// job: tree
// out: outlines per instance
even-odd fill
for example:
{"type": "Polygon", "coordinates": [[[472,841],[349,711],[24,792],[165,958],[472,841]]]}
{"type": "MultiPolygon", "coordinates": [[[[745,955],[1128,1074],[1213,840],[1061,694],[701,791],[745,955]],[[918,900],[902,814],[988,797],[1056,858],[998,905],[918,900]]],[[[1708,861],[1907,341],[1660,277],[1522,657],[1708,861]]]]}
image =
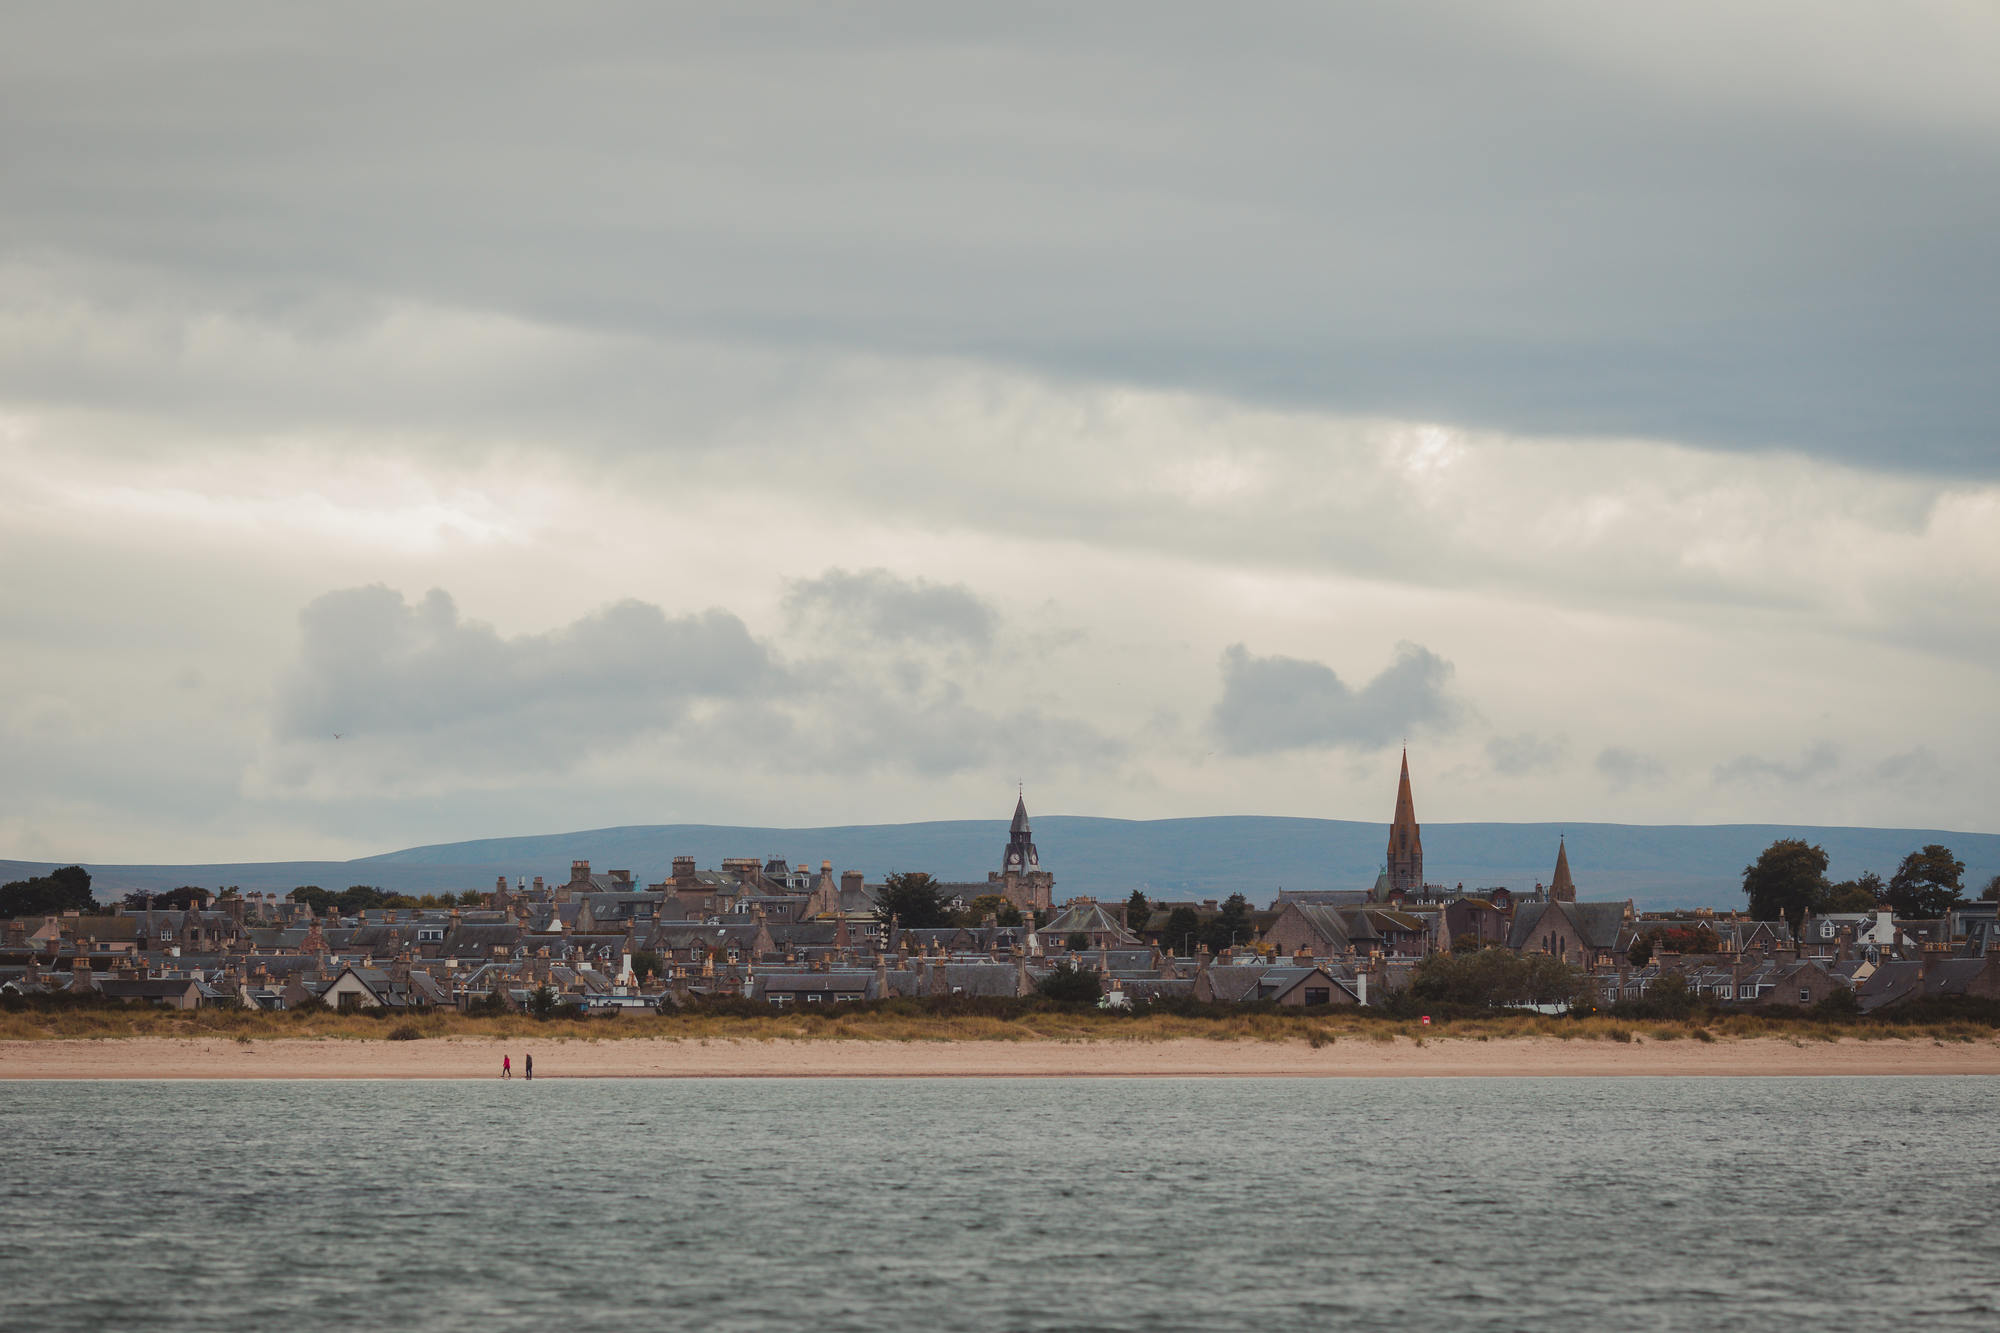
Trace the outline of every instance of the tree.
{"type": "Polygon", "coordinates": [[[333,909],[336,895],[316,885],[297,886],[286,897],[294,903],[304,905],[316,916],[326,914],[333,909]]]}
{"type": "Polygon", "coordinates": [[[343,915],[350,915],[364,910],[380,908],[388,904],[389,896],[379,886],[361,885],[351,885],[335,897],[335,904],[343,915]]]}
{"type": "Polygon", "coordinates": [[[2000,901],[2000,874],[1994,874],[1980,896],[1982,901],[2000,901]]]}
{"type": "Polygon", "coordinates": [[[486,896],[478,890],[469,889],[458,895],[457,902],[459,906],[464,907],[470,906],[475,907],[483,905],[486,896]]]}
{"type": "Polygon", "coordinates": [[[992,916],[996,924],[1003,927],[1019,926],[1023,921],[1019,909],[1001,894],[983,894],[974,898],[962,916],[962,924],[971,927],[982,926],[988,916],[992,916]]]}
{"type": "Polygon", "coordinates": [[[1650,963],[1654,949],[1654,941],[1650,934],[1636,936],[1628,950],[1628,961],[1634,967],[1643,968],[1650,963]]]}
{"type": "Polygon", "coordinates": [[[1864,873],[1856,879],[1832,885],[1816,910],[1829,913],[1868,913],[1876,910],[1885,888],[1880,876],[1872,871],[1864,873]]]}
{"type": "Polygon", "coordinates": [[[1639,944],[1645,944],[1646,961],[1650,961],[1653,952],[1662,949],[1685,955],[1713,954],[1720,950],[1720,940],[1714,929],[1705,922],[1698,922],[1691,926],[1676,926],[1647,930],[1628,954],[1636,966],[1645,966],[1635,958],[1639,944]]]}
{"type": "Polygon", "coordinates": [[[1233,893],[1223,904],[1216,916],[1210,919],[1202,929],[1203,941],[1212,952],[1219,952],[1235,943],[1248,943],[1256,933],[1251,927],[1248,902],[1241,893],[1233,893]]]}
{"type": "Polygon", "coordinates": [[[1053,967],[1037,984],[1037,992],[1045,998],[1061,1004],[1095,1004],[1102,996],[1101,980],[1095,970],[1066,961],[1053,967]]]}
{"type": "Polygon", "coordinates": [[[1586,972],[1552,955],[1538,953],[1524,956],[1528,966],[1525,982],[1529,1000],[1536,1004],[1574,1005],[1588,993],[1589,984],[1586,972]]]}
{"type": "Polygon", "coordinates": [[[934,877],[925,872],[902,872],[888,875],[877,895],[877,919],[885,929],[894,921],[905,929],[924,929],[944,927],[953,925],[943,892],[934,877]]]}
{"type": "Polygon", "coordinates": [[[560,994],[545,982],[530,992],[527,1005],[529,1013],[538,1020],[543,1021],[560,1017],[575,1017],[578,1006],[564,1002],[560,994]]]}
{"type": "Polygon", "coordinates": [[[1142,890],[1134,889],[1128,899],[1125,912],[1125,922],[1126,928],[1136,934],[1144,931],[1151,915],[1151,906],[1142,890]]]}
{"type": "Polygon", "coordinates": [[[208,890],[197,886],[182,886],[170,891],[134,891],[123,896],[122,903],[127,912],[140,912],[150,907],[157,910],[199,910],[213,897],[208,890]]]}
{"type": "Polygon", "coordinates": [[[1890,881],[1884,897],[1886,904],[1896,915],[1908,918],[1933,919],[1945,916],[1953,907],[1963,905],[1962,880],[1965,867],[1944,845],[1930,844],[1905,857],[1890,881]]]}
{"type": "Polygon", "coordinates": [[[648,976],[660,976],[664,970],[664,963],[658,951],[642,950],[632,954],[630,964],[633,975],[642,979],[648,976]]]}
{"type": "Polygon", "coordinates": [[[1744,873],[1743,887],[1752,917],[1759,920],[1785,919],[1796,933],[1805,915],[1825,899],[1829,886],[1825,875],[1829,857],[1823,848],[1795,838],[1775,840],[1744,873]]]}
{"type": "Polygon", "coordinates": [[[53,915],[68,911],[91,912],[99,908],[90,891],[91,878],[89,872],[80,866],[73,865],[55,870],[46,875],[7,883],[0,890],[0,918],[44,914],[53,915]]]}
{"type": "Polygon", "coordinates": [[[1082,932],[1072,932],[1065,938],[1065,949],[1071,953],[1080,953],[1090,950],[1089,936],[1082,932]]]}
{"type": "Polygon", "coordinates": [[[1177,952],[1184,955],[1191,952],[1195,937],[1202,935],[1202,925],[1198,914],[1193,908],[1183,905],[1176,907],[1170,912],[1163,931],[1163,941],[1169,952],[1177,952]]]}
{"type": "Polygon", "coordinates": [[[1433,954],[1422,961],[1412,975],[1409,993],[1413,1000],[1478,1008],[1492,1008],[1529,1003],[1553,1004],[1574,1002],[1585,990],[1584,972],[1547,954],[1518,955],[1497,946],[1468,954],[1433,954]]]}
{"type": "Polygon", "coordinates": [[[1699,996],[1689,987],[1683,974],[1676,971],[1658,977],[1646,988],[1642,1004],[1654,1015],[1665,1018],[1684,1018],[1693,1012],[1699,996]]]}

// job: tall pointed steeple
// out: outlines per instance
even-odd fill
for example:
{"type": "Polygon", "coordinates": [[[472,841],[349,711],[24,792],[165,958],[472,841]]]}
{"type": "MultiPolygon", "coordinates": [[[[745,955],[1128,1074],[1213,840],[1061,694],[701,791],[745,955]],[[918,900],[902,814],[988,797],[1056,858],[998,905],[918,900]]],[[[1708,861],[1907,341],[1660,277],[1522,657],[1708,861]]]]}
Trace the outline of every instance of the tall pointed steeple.
{"type": "Polygon", "coordinates": [[[1017,797],[1017,806],[1011,822],[1009,840],[1003,858],[1003,871],[1024,872],[1039,869],[1037,850],[1032,840],[1032,834],[1023,791],[1017,797]]]}
{"type": "Polygon", "coordinates": [[[1387,857],[1387,874],[1390,891],[1411,895],[1419,894],[1423,887],[1423,857],[1419,824],[1416,820],[1406,747],[1403,751],[1394,820],[1390,832],[1387,857]]]}
{"type": "Polygon", "coordinates": [[[1567,902],[1576,902],[1576,888],[1573,881],[1566,853],[1566,837],[1560,837],[1558,856],[1549,890],[1549,896],[1552,901],[1567,902]]]}

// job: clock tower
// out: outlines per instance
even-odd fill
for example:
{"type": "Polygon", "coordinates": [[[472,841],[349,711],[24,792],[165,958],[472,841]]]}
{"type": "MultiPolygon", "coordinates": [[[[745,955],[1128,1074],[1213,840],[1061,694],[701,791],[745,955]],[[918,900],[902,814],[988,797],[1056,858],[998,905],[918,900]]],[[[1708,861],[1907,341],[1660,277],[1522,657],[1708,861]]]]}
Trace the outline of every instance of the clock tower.
{"type": "Polygon", "coordinates": [[[1023,794],[1018,797],[1000,870],[988,874],[988,884],[1020,910],[1046,912],[1052,905],[1053,876],[1041,869],[1023,794]]]}

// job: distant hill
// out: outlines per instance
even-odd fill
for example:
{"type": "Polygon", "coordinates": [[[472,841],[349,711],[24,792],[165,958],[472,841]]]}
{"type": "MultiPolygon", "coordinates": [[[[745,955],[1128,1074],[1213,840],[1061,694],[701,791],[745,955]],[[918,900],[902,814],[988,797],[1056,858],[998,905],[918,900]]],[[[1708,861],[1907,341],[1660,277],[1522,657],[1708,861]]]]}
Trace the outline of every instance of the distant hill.
{"type": "MultiPolygon", "coordinates": [[[[782,856],[790,862],[862,870],[873,880],[895,870],[925,870],[949,880],[978,880],[997,865],[1007,826],[1000,819],[798,829],[692,825],[633,826],[423,846],[350,861],[91,867],[101,894],[191,884],[283,891],[307,882],[335,889],[360,882],[413,893],[488,887],[499,874],[567,880],[571,859],[588,859],[595,870],[630,869],[636,879],[660,880],[676,855],[692,855],[706,868],[730,856],[782,856]]],[[[1600,824],[1436,823],[1423,826],[1427,879],[1449,885],[1530,889],[1552,872],[1558,837],[1565,833],[1580,894],[1586,898],[1633,899],[1643,908],[1679,905],[1738,906],[1742,868],[1775,838],[1800,837],[1827,847],[1835,879],[1872,869],[1887,876],[1906,853],[1929,842],[1943,842],[1967,863],[1967,887],[1974,895],[2000,867],[2000,835],[1927,830],[1767,825],[1663,826],[1600,824]]],[[[1260,905],[1288,888],[1366,888],[1375,880],[1387,836],[1386,824],[1251,816],[1139,821],[1047,815],[1034,822],[1043,863],[1056,875],[1057,896],[1125,897],[1135,886],[1156,897],[1220,898],[1238,890],[1260,905]]],[[[55,862],[0,862],[0,876],[12,879],[45,872],[55,862]]]]}

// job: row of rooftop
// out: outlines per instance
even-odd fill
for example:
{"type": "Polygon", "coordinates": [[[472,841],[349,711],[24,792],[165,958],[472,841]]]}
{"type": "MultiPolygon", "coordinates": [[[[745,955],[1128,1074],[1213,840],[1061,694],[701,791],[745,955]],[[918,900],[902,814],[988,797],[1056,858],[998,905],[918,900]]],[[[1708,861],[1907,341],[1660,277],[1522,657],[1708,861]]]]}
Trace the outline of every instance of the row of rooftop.
{"type": "MultiPolygon", "coordinates": [[[[727,995],[786,1006],[943,995],[1027,995],[1058,965],[1093,969],[1116,1005],[1166,998],[1307,1005],[1368,1004],[1404,986],[1427,955],[1487,947],[1556,958],[1589,972],[1602,999],[1639,998],[1662,976],[1679,975],[1695,993],[1729,1004],[1813,1004],[1845,986],[1865,1009],[1934,994],[2000,994],[1994,903],[1971,904],[1936,920],[1905,920],[1886,912],[1807,916],[1796,934],[1788,923],[1711,912],[1640,914],[1631,903],[1436,889],[1379,903],[1369,893],[1289,892],[1263,908],[1211,900],[1104,903],[1082,896],[1044,912],[1015,910],[1000,893],[976,923],[912,928],[883,910],[884,886],[824,864],[816,876],[746,857],[707,871],[680,857],[667,879],[642,887],[622,870],[600,875],[578,860],[565,884],[501,880],[473,906],[366,909],[344,915],[268,895],[201,897],[187,908],[130,907],[108,915],[71,914],[10,920],[0,927],[0,994],[86,993],[186,1007],[222,1004],[281,1010],[305,1004],[391,1009],[523,1007],[539,989],[590,1012],[649,1011],[727,995]]],[[[963,910],[991,884],[957,885],[947,902],[963,910]]]]}

